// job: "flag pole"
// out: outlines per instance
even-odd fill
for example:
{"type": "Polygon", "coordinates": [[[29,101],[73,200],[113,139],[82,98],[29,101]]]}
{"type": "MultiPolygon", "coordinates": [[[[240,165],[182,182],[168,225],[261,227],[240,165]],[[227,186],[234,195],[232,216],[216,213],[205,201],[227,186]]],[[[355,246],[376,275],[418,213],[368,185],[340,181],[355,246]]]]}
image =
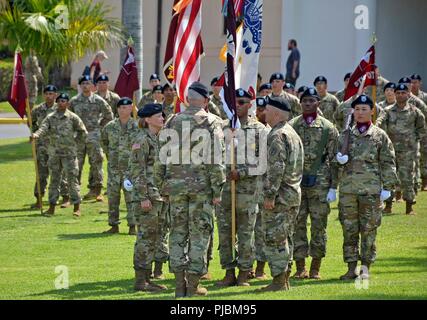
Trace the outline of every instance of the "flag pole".
{"type": "MultiPolygon", "coordinates": [[[[371,121],[375,124],[377,117],[377,104],[376,106],[377,98],[377,79],[376,72],[374,69],[374,85],[372,90],[372,94],[373,106],[374,106],[373,111],[373,121],[371,121]]],[[[373,44],[374,46],[377,41],[377,38],[375,33],[373,33],[371,39],[372,46],[373,44]]]]}
{"type": "MultiPolygon", "coordinates": [[[[231,220],[231,246],[233,259],[234,259],[236,255],[235,251],[236,233],[236,182],[235,180],[231,180],[231,208],[232,210],[231,215],[232,213],[231,220]]],[[[230,152],[231,160],[231,172],[235,171],[236,165],[235,160],[234,139],[234,130],[232,130],[231,143],[231,148],[230,152]]]]}
{"type": "Polygon", "coordinates": [[[133,98],[132,109],[133,117],[136,121],[137,117],[137,112],[136,99],[136,95],[135,90],[133,94],[133,98]]]}
{"type": "MultiPolygon", "coordinates": [[[[36,184],[38,196],[38,200],[40,204],[40,209],[42,215],[43,213],[43,206],[41,194],[41,190],[39,174],[37,160],[37,153],[35,143],[35,139],[31,139],[32,150],[32,154],[35,166],[36,180],[36,184]]],[[[29,124],[31,134],[32,132],[32,118],[28,96],[26,99],[26,107],[27,117],[29,124]]]]}

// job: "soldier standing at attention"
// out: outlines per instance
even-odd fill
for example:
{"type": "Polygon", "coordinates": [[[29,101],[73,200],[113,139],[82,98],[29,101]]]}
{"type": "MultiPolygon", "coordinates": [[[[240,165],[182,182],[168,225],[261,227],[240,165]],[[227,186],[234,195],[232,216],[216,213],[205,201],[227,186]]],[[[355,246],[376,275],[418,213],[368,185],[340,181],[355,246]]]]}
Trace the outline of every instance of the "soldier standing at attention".
{"type": "Polygon", "coordinates": [[[396,84],[392,82],[388,82],[384,87],[384,93],[385,99],[377,104],[383,110],[388,107],[394,104],[395,104],[396,100],[395,93],[394,91],[396,87],[396,84]]]}
{"type": "Polygon", "coordinates": [[[220,92],[222,88],[222,86],[217,85],[217,83],[219,79],[219,77],[214,77],[211,81],[212,94],[210,96],[210,101],[208,105],[208,111],[218,116],[222,119],[224,120],[228,120],[227,116],[224,110],[223,109],[223,104],[220,96],[220,92]]]}
{"type": "Polygon", "coordinates": [[[173,88],[167,83],[162,87],[162,91],[164,98],[163,105],[162,103],[163,108],[163,112],[165,115],[165,120],[169,118],[169,116],[170,116],[175,113],[175,92],[173,88]]]}
{"type": "Polygon", "coordinates": [[[96,83],[97,91],[94,93],[97,94],[101,97],[109,104],[116,119],[118,116],[117,108],[117,104],[120,99],[119,95],[109,90],[109,79],[107,75],[101,75],[96,79],[96,83]]]}
{"type": "Polygon", "coordinates": [[[356,271],[358,260],[361,260],[363,277],[369,277],[369,269],[376,257],[376,247],[375,243],[377,230],[381,223],[382,207],[382,202],[389,198],[397,181],[394,150],[392,142],[384,131],[372,123],[372,116],[373,102],[368,96],[362,95],[355,99],[352,103],[356,125],[340,135],[337,150],[337,159],[342,168],[342,173],[339,186],[339,219],[342,226],[344,239],[343,248],[344,262],[348,263],[348,271],[339,278],[343,280],[355,279],[358,275],[356,271]],[[341,151],[345,143],[347,133],[349,134],[348,145],[344,146],[348,150],[348,154],[341,155],[341,151]]]}
{"type": "Polygon", "coordinates": [[[330,121],[330,122],[335,123],[334,119],[334,115],[340,103],[336,97],[327,91],[327,79],[323,76],[319,76],[314,79],[314,84],[321,100],[320,99],[319,109],[323,112],[323,117],[330,121]]]}
{"type": "Polygon", "coordinates": [[[294,254],[297,270],[294,277],[301,279],[307,278],[320,279],[320,272],[321,261],[326,255],[327,232],[326,234],[328,216],[330,212],[330,202],[336,201],[336,192],[338,181],[335,154],[338,132],[332,123],[317,113],[320,98],[315,88],[309,88],[302,94],[301,99],[303,114],[293,119],[289,123],[299,135],[303,143],[304,149],[304,170],[301,184],[302,194],[301,204],[297,219],[294,240],[294,254]],[[310,215],[311,227],[310,244],[307,238],[307,219],[310,215]],[[313,257],[309,274],[305,267],[305,260],[309,256],[313,257]]]}
{"type": "MultiPolygon", "coordinates": [[[[207,294],[207,289],[198,286],[201,276],[207,273],[207,253],[213,227],[213,219],[214,207],[221,203],[222,186],[225,182],[225,167],[222,160],[224,156],[224,137],[221,124],[217,117],[205,111],[209,100],[208,88],[199,82],[195,82],[190,85],[187,98],[190,106],[169,120],[165,127],[179,136],[179,144],[170,141],[161,148],[169,146],[173,159],[180,160],[179,164],[167,163],[160,157],[166,180],[161,194],[169,194],[170,205],[171,225],[169,244],[170,258],[170,269],[175,275],[176,285],[175,296],[180,297],[207,294]],[[211,143],[209,154],[204,147],[204,159],[189,159],[190,155],[200,149],[200,144],[211,143]],[[191,134],[196,130],[203,130],[211,141],[194,142],[190,140],[191,134]],[[183,150],[185,146],[189,146],[188,150],[183,150]]],[[[160,139],[161,145],[166,142],[160,139]]]]}
{"type": "Polygon", "coordinates": [[[81,185],[81,177],[85,160],[86,154],[88,155],[90,167],[89,176],[89,193],[84,196],[84,200],[96,199],[96,201],[104,201],[101,192],[103,181],[103,153],[100,142],[101,136],[101,130],[107,123],[113,119],[113,114],[111,108],[105,100],[91,91],[92,86],[92,82],[89,76],[82,76],[79,80],[79,84],[83,92],[70,99],[70,110],[80,117],[84,123],[89,135],[84,143],[79,145],[78,151],[79,171],[79,182],[81,185]]]}
{"type": "Polygon", "coordinates": [[[137,106],[138,110],[144,106],[146,104],[153,103],[154,101],[153,94],[152,96],[152,91],[155,86],[160,85],[160,80],[159,76],[155,73],[154,73],[152,74],[151,74],[149,82],[150,88],[150,90],[145,93],[142,97],[137,106]]]}
{"type": "Polygon", "coordinates": [[[73,215],[79,217],[80,215],[80,204],[81,200],[80,193],[80,187],[78,181],[78,171],[77,149],[79,144],[84,142],[88,134],[82,120],[76,115],[67,109],[69,105],[69,98],[68,94],[62,93],[56,98],[57,106],[56,110],[45,118],[40,127],[36,132],[32,134],[32,138],[37,139],[46,137],[50,140],[48,149],[49,155],[49,159],[48,163],[50,176],[49,195],[49,209],[44,213],[47,215],[53,215],[55,211],[55,206],[59,196],[59,189],[61,178],[61,174],[65,175],[69,186],[71,202],[74,204],[73,215]]]}
{"type": "MultiPolygon", "coordinates": [[[[415,193],[414,178],[416,174],[416,163],[419,140],[426,134],[425,121],[424,116],[418,108],[408,103],[410,93],[408,87],[404,84],[398,84],[395,90],[396,98],[396,103],[386,109],[384,114],[377,120],[377,125],[386,131],[392,142],[396,153],[396,162],[398,175],[403,198],[406,203],[406,214],[410,215],[414,215],[413,207],[416,195],[415,193]]],[[[390,198],[386,204],[385,213],[391,212],[392,203],[390,198]]]]}
{"type": "Polygon", "coordinates": [[[348,85],[350,77],[351,77],[351,73],[347,73],[344,78],[344,89],[341,90],[335,93],[335,97],[339,100],[340,103],[343,102],[345,94],[345,91],[348,85]]]}
{"type": "Polygon", "coordinates": [[[267,291],[290,290],[289,278],[292,261],[293,243],[293,235],[297,216],[301,201],[301,192],[300,185],[302,177],[304,153],[301,139],[292,127],[287,123],[291,109],[289,103],[282,97],[268,98],[266,110],[266,121],[272,128],[267,139],[267,171],[264,177],[263,192],[264,200],[262,214],[262,225],[264,233],[265,245],[264,250],[273,278],[272,283],[260,290],[267,291]]]}
{"type": "Polygon", "coordinates": [[[259,96],[263,97],[268,96],[272,93],[272,87],[270,83],[264,83],[266,84],[262,84],[259,88],[259,96]]]}
{"type": "Polygon", "coordinates": [[[285,79],[283,74],[281,73],[275,73],[270,76],[270,81],[272,88],[272,92],[269,97],[282,97],[288,101],[290,106],[291,106],[291,110],[290,119],[297,116],[301,114],[301,106],[298,98],[297,97],[286,92],[283,89],[285,83],[285,79]]]}
{"type": "Polygon", "coordinates": [[[412,83],[411,90],[412,94],[413,94],[419,98],[426,104],[427,104],[427,93],[422,91],[421,89],[422,87],[422,79],[420,75],[418,74],[414,74],[410,77],[411,79],[411,85],[412,83]]]}
{"type": "Polygon", "coordinates": [[[152,265],[155,260],[156,252],[161,245],[162,235],[162,230],[165,224],[165,216],[162,210],[164,203],[155,180],[155,161],[158,154],[158,134],[163,126],[164,120],[161,104],[148,104],[138,111],[138,116],[143,119],[143,127],[135,136],[133,140],[131,155],[129,162],[129,179],[132,184],[132,198],[135,204],[135,216],[137,220],[138,232],[134,250],[134,258],[135,282],[134,289],[138,291],[150,291],[154,292],[168,289],[165,286],[156,284],[150,280],[152,265]]]}
{"type": "Polygon", "coordinates": [[[123,186],[124,180],[126,179],[129,160],[131,152],[132,142],[133,137],[139,132],[138,125],[131,117],[132,111],[132,100],[126,97],[124,97],[117,102],[117,110],[119,117],[109,122],[101,131],[101,144],[108,161],[108,178],[107,183],[108,205],[108,224],[112,227],[103,233],[114,234],[119,233],[120,215],[120,206],[121,190],[123,189],[127,211],[127,220],[129,228],[128,235],[136,235],[135,227],[136,223],[131,206],[131,195],[123,186]]]}

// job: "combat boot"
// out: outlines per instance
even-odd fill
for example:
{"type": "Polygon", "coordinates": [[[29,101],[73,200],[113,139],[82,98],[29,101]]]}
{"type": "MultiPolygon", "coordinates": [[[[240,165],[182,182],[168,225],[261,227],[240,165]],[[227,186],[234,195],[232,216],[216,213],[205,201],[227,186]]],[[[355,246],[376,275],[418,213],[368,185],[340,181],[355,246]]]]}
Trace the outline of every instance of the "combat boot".
{"type": "Polygon", "coordinates": [[[264,271],[265,266],[266,262],[261,261],[257,261],[257,264],[255,272],[255,277],[259,280],[266,280],[267,278],[267,277],[264,271]]]}
{"type": "Polygon", "coordinates": [[[422,178],[422,185],[421,190],[423,191],[427,191],[427,178],[422,178]]]}
{"type": "Polygon", "coordinates": [[[97,202],[103,202],[104,199],[101,191],[102,188],[100,187],[96,187],[95,189],[94,187],[95,198],[97,202]]]}
{"type": "Polygon", "coordinates": [[[196,274],[188,274],[188,279],[186,297],[191,297],[195,295],[200,296],[206,296],[207,294],[207,289],[199,286],[200,276],[196,274]]]}
{"type": "Polygon", "coordinates": [[[319,271],[320,271],[321,261],[321,259],[316,258],[312,258],[311,266],[310,267],[310,271],[309,275],[310,279],[321,279],[319,271]]]}
{"type": "Polygon", "coordinates": [[[404,201],[402,199],[402,192],[400,191],[396,191],[395,196],[395,197],[396,202],[400,202],[404,201]]]}
{"type": "Polygon", "coordinates": [[[220,281],[216,283],[217,286],[224,287],[234,286],[237,284],[237,280],[235,274],[235,270],[234,268],[232,269],[228,269],[227,268],[225,277],[220,281]]]}
{"type": "Polygon", "coordinates": [[[60,206],[60,208],[66,208],[70,206],[71,205],[69,196],[63,196],[63,198],[62,202],[60,206]]]}
{"type": "Polygon", "coordinates": [[[136,229],[134,225],[133,226],[129,226],[128,236],[129,235],[136,235],[136,229]]]}
{"type": "Polygon", "coordinates": [[[416,214],[412,207],[413,205],[413,203],[408,201],[406,203],[406,215],[416,215],[416,214]]]}
{"type": "Polygon", "coordinates": [[[42,205],[42,198],[41,196],[40,201],[38,197],[36,197],[36,202],[33,204],[32,204],[30,208],[33,209],[41,209],[42,205]]]}
{"type": "Polygon", "coordinates": [[[340,277],[340,280],[352,280],[358,277],[358,274],[356,273],[357,261],[353,262],[349,262],[348,265],[348,269],[347,273],[346,273],[340,277]]]}
{"type": "Polygon", "coordinates": [[[175,275],[175,298],[182,298],[186,296],[187,282],[187,280],[185,276],[185,272],[183,271],[181,272],[176,272],[175,275]]]}
{"type": "Polygon", "coordinates": [[[250,286],[250,284],[248,282],[248,276],[250,271],[245,271],[239,270],[239,273],[237,279],[237,286],[250,286]]]}
{"type": "Polygon", "coordinates": [[[76,204],[74,204],[73,213],[74,216],[79,217],[81,216],[80,208],[80,204],[78,203],[76,204]]]}
{"type": "Polygon", "coordinates": [[[154,279],[164,280],[164,276],[162,270],[163,263],[161,262],[155,261],[155,263],[153,275],[154,279]]]}
{"type": "Polygon", "coordinates": [[[202,280],[211,280],[212,278],[211,274],[209,272],[209,265],[210,263],[208,259],[207,264],[207,273],[202,276],[201,279],[202,280]]]}
{"type": "Polygon", "coordinates": [[[103,232],[103,234],[118,234],[119,232],[119,226],[117,225],[113,225],[115,226],[111,226],[111,228],[103,232]]]}
{"type": "Polygon", "coordinates": [[[280,291],[283,290],[289,290],[288,282],[289,274],[290,273],[284,272],[274,277],[273,278],[272,283],[267,286],[260,289],[261,292],[280,291]]]}
{"type": "Polygon", "coordinates": [[[47,215],[50,216],[54,215],[55,211],[55,206],[54,204],[50,204],[49,207],[49,209],[47,211],[43,212],[43,215],[47,215]]]}
{"type": "Polygon", "coordinates": [[[387,201],[384,209],[383,212],[385,214],[391,214],[392,212],[392,202],[388,201],[388,203],[387,201]]]}
{"type": "Polygon", "coordinates": [[[302,260],[296,260],[296,265],[297,269],[294,275],[293,274],[293,278],[298,279],[305,279],[309,277],[309,275],[305,267],[305,259],[300,259],[302,260]]]}
{"type": "Polygon", "coordinates": [[[150,279],[151,270],[145,270],[146,274],[146,277],[145,277],[147,285],[147,290],[150,291],[158,291],[167,290],[167,287],[163,285],[152,282],[150,279]]]}
{"type": "Polygon", "coordinates": [[[91,188],[87,194],[85,196],[84,194],[83,200],[92,200],[96,198],[96,195],[95,188],[91,188]]]}
{"type": "Polygon", "coordinates": [[[148,274],[149,276],[149,269],[147,274],[147,270],[135,270],[135,279],[134,290],[137,291],[141,291],[156,292],[167,289],[165,286],[159,285],[154,284],[149,282],[147,276],[148,274]]]}

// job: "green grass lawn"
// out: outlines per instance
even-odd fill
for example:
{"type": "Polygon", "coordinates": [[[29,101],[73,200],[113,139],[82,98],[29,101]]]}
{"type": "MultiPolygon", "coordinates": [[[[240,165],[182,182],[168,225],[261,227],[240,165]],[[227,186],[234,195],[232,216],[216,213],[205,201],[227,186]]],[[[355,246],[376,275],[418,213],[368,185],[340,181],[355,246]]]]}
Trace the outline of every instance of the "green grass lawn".
{"type": "MultiPolygon", "coordinates": [[[[166,273],[167,279],[160,282],[171,288],[163,294],[135,293],[133,289],[133,278],[132,257],[135,237],[127,235],[124,205],[122,215],[122,229],[119,235],[104,235],[100,233],[107,229],[107,215],[98,213],[108,208],[106,203],[83,202],[82,207],[82,217],[78,219],[72,217],[72,208],[58,209],[54,217],[42,217],[39,211],[28,209],[33,202],[34,165],[31,159],[31,149],[26,139],[0,140],[0,246],[0,299],[173,299],[173,274],[166,273]],[[67,265],[69,274],[69,289],[56,290],[54,285],[56,277],[55,266],[67,265]]],[[[291,280],[291,290],[287,292],[260,294],[253,291],[270,282],[251,280],[252,286],[221,289],[214,286],[214,282],[222,277],[224,273],[220,268],[217,250],[210,269],[215,280],[205,282],[209,292],[206,299],[411,299],[427,299],[427,193],[420,193],[416,207],[418,216],[404,216],[404,204],[396,204],[393,215],[385,216],[379,229],[377,242],[378,254],[377,262],[373,265],[368,289],[358,289],[354,282],[343,282],[336,279],[347,270],[342,260],[342,231],[337,216],[336,202],[329,218],[328,233],[329,238],[327,256],[324,260],[321,271],[323,279],[319,281],[311,280],[298,281],[291,280]]],[[[82,193],[87,193],[87,163],[82,193]]]]}

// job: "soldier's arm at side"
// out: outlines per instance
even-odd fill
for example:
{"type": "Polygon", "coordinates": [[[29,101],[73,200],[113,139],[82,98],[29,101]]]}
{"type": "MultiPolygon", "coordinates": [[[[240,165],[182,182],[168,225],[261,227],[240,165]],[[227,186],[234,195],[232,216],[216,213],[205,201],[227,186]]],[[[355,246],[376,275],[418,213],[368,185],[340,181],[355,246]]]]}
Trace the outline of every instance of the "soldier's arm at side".
{"type": "Polygon", "coordinates": [[[221,199],[223,186],[226,180],[226,170],[225,166],[222,162],[223,157],[225,152],[225,148],[224,135],[219,121],[214,128],[213,135],[211,141],[211,164],[207,165],[207,171],[209,176],[213,199],[221,199]],[[219,156],[221,155],[220,163],[215,163],[215,155],[219,156]]]}
{"type": "Polygon", "coordinates": [[[139,143],[134,143],[131,154],[129,160],[128,178],[130,179],[134,186],[132,190],[132,199],[139,202],[149,200],[148,191],[147,179],[146,174],[146,164],[147,166],[146,156],[149,152],[149,148],[148,143],[144,140],[141,144],[141,140],[138,140],[139,143]]]}
{"type": "Polygon", "coordinates": [[[31,111],[32,123],[32,133],[35,133],[38,129],[37,118],[36,111],[35,113],[36,109],[37,108],[33,108],[31,111]]]}
{"type": "Polygon", "coordinates": [[[100,140],[102,149],[104,150],[107,159],[108,161],[108,147],[109,143],[108,130],[108,126],[106,126],[102,128],[101,133],[101,138],[100,140]]]}
{"type": "Polygon", "coordinates": [[[36,137],[40,138],[46,136],[50,130],[51,126],[50,124],[49,117],[46,117],[43,121],[39,129],[34,133],[33,133],[36,137]]]}
{"type": "Polygon", "coordinates": [[[329,140],[327,146],[328,158],[330,166],[330,188],[335,189],[337,189],[338,185],[338,163],[336,159],[336,151],[338,143],[338,138],[339,134],[337,129],[335,127],[330,129],[329,134],[329,140]]]}
{"type": "Polygon", "coordinates": [[[383,189],[390,191],[393,190],[398,181],[396,170],[395,153],[393,145],[390,139],[387,134],[383,134],[382,139],[381,148],[379,154],[379,162],[383,189]]]}
{"type": "Polygon", "coordinates": [[[109,104],[102,98],[100,98],[102,102],[101,107],[101,112],[103,116],[100,123],[102,127],[104,126],[114,118],[114,116],[111,108],[109,104]]]}
{"type": "Polygon", "coordinates": [[[84,143],[88,135],[88,133],[84,124],[82,120],[77,116],[74,119],[74,129],[77,133],[76,140],[82,143],[84,143]]]}
{"type": "Polygon", "coordinates": [[[425,118],[422,112],[418,109],[417,110],[418,115],[416,119],[416,125],[415,123],[416,129],[416,134],[419,140],[420,139],[427,134],[426,129],[425,118]]]}
{"type": "Polygon", "coordinates": [[[285,142],[277,136],[272,138],[272,140],[268,148],[267,167],[267,173],[264,188],[264,192],[265,200],[274,201],[278,193],[280,186],[282,182],[285,169],[286,152],[285,148],[286,148],[285,142]]]}

